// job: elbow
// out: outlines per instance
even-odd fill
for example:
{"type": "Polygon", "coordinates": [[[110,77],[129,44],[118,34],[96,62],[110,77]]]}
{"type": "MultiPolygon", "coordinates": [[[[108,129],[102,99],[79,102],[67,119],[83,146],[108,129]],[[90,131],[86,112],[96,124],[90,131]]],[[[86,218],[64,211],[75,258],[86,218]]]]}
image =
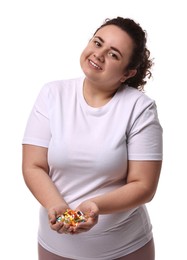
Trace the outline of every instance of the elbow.
{"type": "Polygon", "coordinates": [[[146,190],[145,193],[145,203],[148,203],[152,201],[155,195],[156,191],[154,190],[146,190]]]}

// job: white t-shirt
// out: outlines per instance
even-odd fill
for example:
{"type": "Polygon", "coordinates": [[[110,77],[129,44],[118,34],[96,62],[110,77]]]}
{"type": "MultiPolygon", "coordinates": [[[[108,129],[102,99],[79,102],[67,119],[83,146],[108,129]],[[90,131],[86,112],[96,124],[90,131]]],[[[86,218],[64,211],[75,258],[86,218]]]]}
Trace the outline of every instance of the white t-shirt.
{"type": "MultiPolygon", "coordinates": [[[[127,169],[127,160],[162,160],[162,128],[158,120],[155,102],[143,93],[136,89],[125,85],[120,88],[109,102],[102,107],[94,108],[87,104],[83,95],[83,78],[50,82],[43,87],[35,103],[27,124],[22,144],[31,144],[48,148],[48,161],[50,169],[49,175],[72,210],[86,199],[108,192],[124,185],[127,169]]],[[[100,215],[98,223],[90,231],[76,235],[59,234],[50,229],[46,210],[42,206],[40,212],[40,221],[38,233],[39,243],[48,250],[58,255],[77,260],[111,260],[123,256],[136,250],[148,242],[152,237],[152,226],[145,205],[126,212],[104,215],[100,215]]]]}

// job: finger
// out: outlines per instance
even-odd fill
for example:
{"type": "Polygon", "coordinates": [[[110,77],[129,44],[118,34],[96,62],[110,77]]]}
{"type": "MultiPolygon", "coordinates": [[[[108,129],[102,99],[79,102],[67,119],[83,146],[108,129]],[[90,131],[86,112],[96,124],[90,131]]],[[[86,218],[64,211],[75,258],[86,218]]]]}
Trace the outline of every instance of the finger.
{"type": "Polygon", "coordinates": [[[81,223],[79,224],[73,227],[75,228],[73,229],[72,233],[76,234],[88,231],[90,229],[92,228],[90,227],[94,226],[89,224],[83,223],[81,223]]]}
{"type": "Polygon", "coordinates": [[[55,210],[48,212],[48,217],[51,224],[55,224],[56,222],[56,218],[57,214],[55,210]]]}
{"type": "Polygon", "coordinates": [[[66,234],[70,233],[70,226],[65,224],[66,225],[62,224],[64,225],[58,229],[57,232],[61,234],[63,233],[66,234]]]}
{"type": "Polygon", "coordinates": [[[89,215],[89,219],[96,220],[97,222],[98,218],[99,217],[97,212],[91,211],[89,215]]]}
{"type": "Polygon", "coordinates": [[[57,231],[61,229],[62,229],[63,224],[61,223],[57,223],[53,224],[50,224],[51,229],[57,231]]]}

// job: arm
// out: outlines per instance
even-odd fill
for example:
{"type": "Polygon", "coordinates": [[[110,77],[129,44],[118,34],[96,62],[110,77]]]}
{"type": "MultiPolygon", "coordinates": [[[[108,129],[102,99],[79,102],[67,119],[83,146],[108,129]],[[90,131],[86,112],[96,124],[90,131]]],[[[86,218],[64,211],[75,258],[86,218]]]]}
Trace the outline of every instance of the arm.
{"type": "Polygon", "coordinates": [[[161,169],[162,161],[129,161],[128,170],[127,183],[123,186],[115,190],[105,194],[93,198],[88,201],[82,203],[79,207],[81,209],[88,206],[89,203],[92,202],[96,204],[99,210],[99,214],[108,214],[116,212],[120,212],[128,210],[136,207],[140,205],[149,202],[153,198],[156,191],[161,169]]]}
{"type": "Polygon", "coordinates": [[[125,185],[115,190],[99,196],[90,199],[83,202],[79,205],[77,209],[87,213],[91,212],[92,216],[89,222],[81,224],[74,230],[74,233],[78,233],[86,231],[90,229],[98,220],[98,216],[101,214],[110,214],[112,213],[126,211],[146,203],[152,200],[156,191],[159,179],[161,169],[162,161],[129,161],[128,167],[128,171],[127,180],[125,185]]]}
{"type": "Polygon", "coordinates": [[[48,212],[51,225],[51,229],[57,230],[61,227],[59,223],[56,224],[56,216],[63,213],[68,207],[67,203],[65,201],[56,187],[52,181],[48,174],[49,170],[47,159],[47,155],[48,149],[46,148],[33,145],[23,145],[23,157],[22,166],[23,176],[26,184],[32,193],[42,206],[46,208],[48,212]]]}
{"type": "Polygon", "coordinates": [[[53,183],[48,174],[49,168],[48,170],[47,155],[47,148],[31,145],[23,145],[23,162],[22,166],[23,172],[23,176],[26,184],[32,193],[35,197],[40,203],[41,205],[47,209],[49,209],[55,205],[62,204],[62,203],[66,204],[56,187],[53,183]]]}
{"type": "Polygon", "coordinates": [[[56,222],[56,217],[64,213],[69,207],[52,181],[48,174],[49,170],[47,159],[47,154],[48,150],[47,148],[31,145],[23,145],[23,160],[22,164],[23,176],[26,184],[32,193],[42,206],[47,209],[51,228],[59,233],[78,233],[86,231],[93,227],[97,222],[98,219],[97,214],[97,207],[94,205],[92,205],[92,212],[94,212],[94,216],[90,216],[85,227],[80,224],[80,230],[76,232],[76,228],[70,227],[67,225],[65,225],[61,222],[56,222]]]}

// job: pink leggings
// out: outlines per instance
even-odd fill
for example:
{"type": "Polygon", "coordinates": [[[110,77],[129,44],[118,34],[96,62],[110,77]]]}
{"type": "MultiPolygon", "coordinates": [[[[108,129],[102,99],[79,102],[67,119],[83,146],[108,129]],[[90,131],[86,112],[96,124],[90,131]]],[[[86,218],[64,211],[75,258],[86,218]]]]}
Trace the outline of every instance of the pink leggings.
{"type": "MultiPolygon", "coordinates": [[[[155,258],[155,254],[154,243],[153,239],[150,241],[144,246],[136,251],[125,256],[117,259],[114,260],[117,260],[154,260],[155,258]]],[[[71,259],[59,256],[52,253],[43,248],[41,245],[38,245],[38,253],[39,257],[38,260],[74,260],[72,259],[71,259]]]]}

